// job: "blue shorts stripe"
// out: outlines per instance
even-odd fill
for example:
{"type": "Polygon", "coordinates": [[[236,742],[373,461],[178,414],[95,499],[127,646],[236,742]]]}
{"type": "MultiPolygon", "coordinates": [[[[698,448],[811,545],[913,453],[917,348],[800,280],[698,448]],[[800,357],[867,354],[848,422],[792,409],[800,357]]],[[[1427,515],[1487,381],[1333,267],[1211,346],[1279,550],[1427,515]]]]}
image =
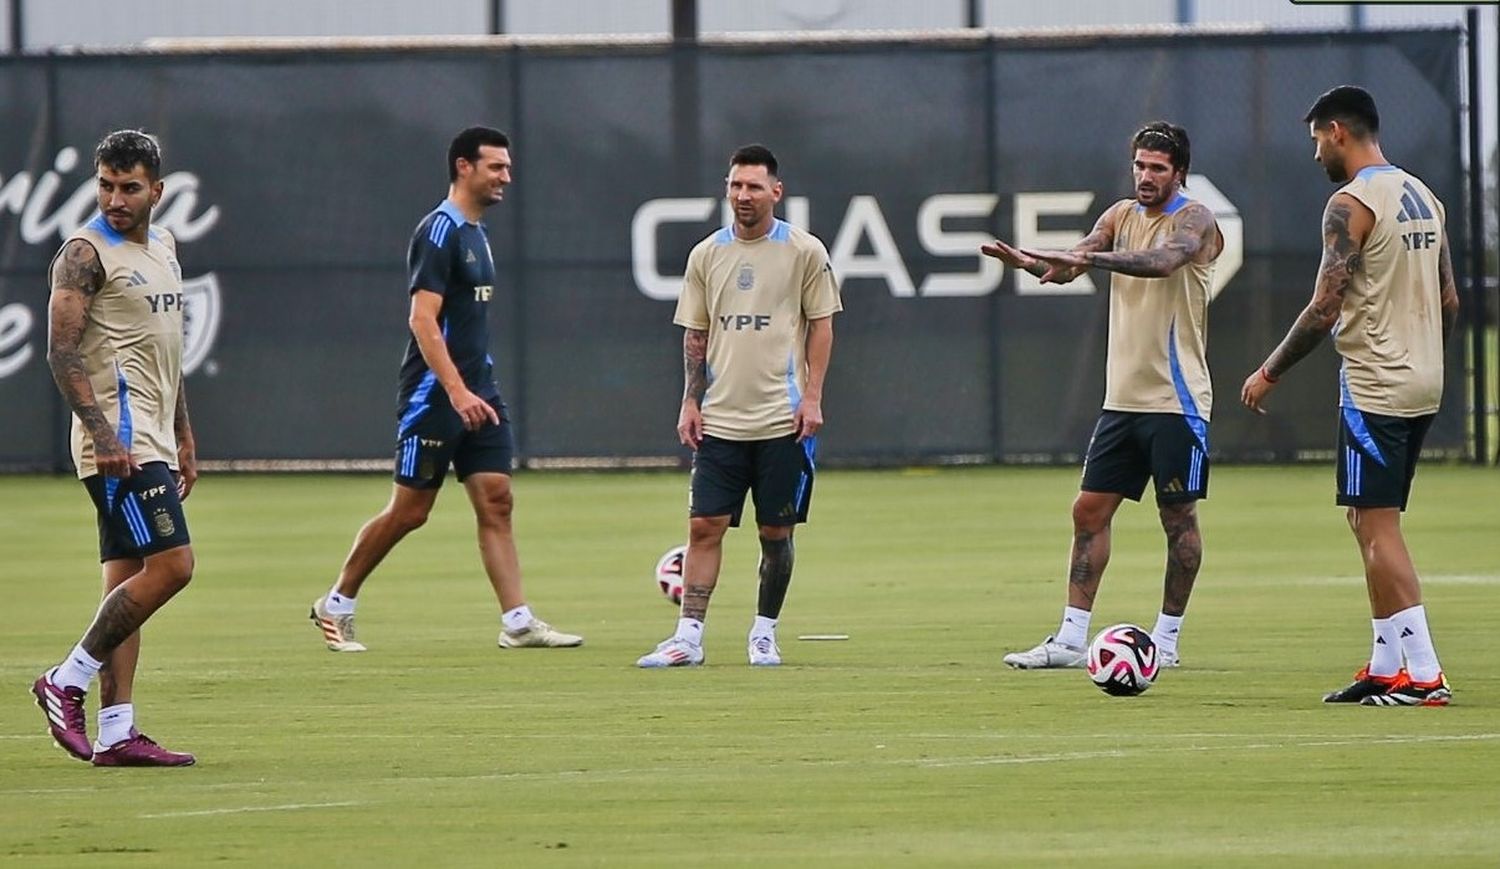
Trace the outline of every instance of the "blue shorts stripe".
{"type": "Polygon", "coordinates": [[[122,503],[122,511],[130,528],[136,546],[144,546],[150,542],[150,535],[143,515],[134,493],[129,493],[122,503]]]}

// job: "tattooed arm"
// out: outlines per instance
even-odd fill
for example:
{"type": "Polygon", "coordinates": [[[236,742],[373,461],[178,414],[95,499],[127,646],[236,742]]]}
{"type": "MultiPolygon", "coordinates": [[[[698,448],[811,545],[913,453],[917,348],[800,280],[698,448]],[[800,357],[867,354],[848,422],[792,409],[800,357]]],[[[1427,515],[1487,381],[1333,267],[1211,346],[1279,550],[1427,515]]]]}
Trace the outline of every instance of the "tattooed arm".
{"type": "Polygon", "coordinates": [[[125,477],[138,467],[98,405],[81,352],[81,345],[89,311],[104,285],[105,273],[93,244],[75,238],[65,244],[52,265],[49,307],[49,336],[47,360],[57,387],[93,443],[95,461],[99,472],[108,476],[125,477]]]}
{"type": "Polygon", "coordinates": [[[683,340],[684,391],[677,429],[680,441],[684,445],[696,449],[701,441],[703,425],[700,405],[708,387],[707,378],[706,353],[709,333],[706,329],[685,328],[683,340]]]}
{"type": "Polygon", "coordinates": [[[1215,229],[1215,218],[1206,206],[1195,202],[1184,207],[1177,215],[1173,232],[1156,247],[1141,251],[1114,251],[1084,252],[1081,260],[1088,265],[1132,276],[1152,278],[1166,277],[1191,261],[1203,247],[1215,229]]]}
{"type": "Polygon", "coordinates": [[[1242,401],[1253,411],[1264,413],[1261,403],[1276,381],[1320,343],[1338,320],[1344,298],[1354,274],[1362,268],[1362,248],[1374,223],[1374,215],[1367,207],[1348,194],[1340,193],[1331,198],[1326,208],[1322,226],[1324,248],[1313,298],[1296,320],[1282,341],[1257,371],[1251,374],[1242,387],[1242,401]]]}
{"type": "MultiPolygon", "coordinates": [[[[1024,251],[997,239],[992,243],[981,246],[981,253],[1001,260],[1012,267],[1024,270],[1040,279],[1045,283],[1067,283],[1075,279],[1087,269],[1083,264],[1063,265],[1051,264],[1033,256],[1030,251],[1024,251]]],[[[1098,219],[1092,231],[1071,249],[1071,253],[1109,251],[1113,245],[1119,202],[1104,212],[1098,219]]]]}
{"type": "Polygon", "coordinates": [[[1442,321],[1442,334],[1445,344],[1455,329],[1459,310],[1459,296],[1456,286],[1448,241],[1445,231],[1440,248],[1439,274],[1442,321]]]}
{"type": "Polygon", "coordinates": [[[179,497],[184,500],[188,497],[198,477],[196,458],[195,442],[189,419],[185,391],[185,383],[179,378],[176,406],[174,416],[174,432],[177,443],[178,473],[178,487],[179,497]]]}

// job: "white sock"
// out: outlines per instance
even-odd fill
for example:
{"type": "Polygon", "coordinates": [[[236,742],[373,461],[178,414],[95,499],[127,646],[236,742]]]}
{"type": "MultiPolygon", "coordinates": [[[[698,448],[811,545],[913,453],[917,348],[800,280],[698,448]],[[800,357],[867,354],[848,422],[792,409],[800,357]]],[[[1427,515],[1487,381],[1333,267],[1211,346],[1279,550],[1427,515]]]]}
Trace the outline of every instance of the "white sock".
{"type": "Polygon", "coordinates": [[[1075,648],[1080,649],[1088,647],[1088,631],[1092,612],[1066,605],[1060,626],[1055,637],[1056,642],[1075,648]]]}
{"type": "Polygon", "coordinates": [[[528,605],[524,604],[502,613],[502,621],[506,631],[515,632],[523,630],[533,621],[534,617],[528,605]]]}
{"type": "Polygon", "coordinates": [[[1151,633],[1152,639],[1162,652],[1176,653],[1183,616],[1172,616],[1161,612],[1151,633]]]}
{"type": "Polygon", "coordinates": [[[684,640],[693,645],[701,646],[704,628],[704,621],[683,617],[678,622],[675,637],[684,640]]]}
{"type": "Polygon", "coordinates": [[[103,662],[93,659],[80,644],[74,647],[66,659],[52,671],[48,677],[52,684],[60,688],[75,687],[87,690],[90,683],[102,668],[103,662]]]}
{"type": "Polygon", "coordinates": [[[1417,605],[1393,614],[1389,619],[1397,634],[1400,647],[1406,659],[1408,672],[1414,682],[1430,682],[1441,676],[1441,669],[1429,631],[1424,606],[1417,605]]]}
{"type": "Polygon", "coordinates": [[[764,637],[769,637],[774,638],[777,625],[779,619],[764,617],[756,614],[751,630],[750,628],[749,638],[764,637]]]}
{"type": "Polygon", "coordinates": [[[1399,670],[1402,662],[1401,645],[1398,639],[1398,631],[1390,618],[1382,619],[1372,618],[1373,644],[1368,670],[1370,676],[1394,677],[1399,670]]]}
{"type": "Polygon", "coordinates": [[[336,584],[325,597],[324,606],[327,612],[332,615],[348,615],[355,613],[356,597],[346,596],[339,593],[336,584]]]}
{"type": "Polygon", "coordinates": [[[100,709],[97,718],[99,727],[96,747],[101,749],[109,747],[129,737],[133,728],[133,705],[129,703],[122,703],[100,709]]]}

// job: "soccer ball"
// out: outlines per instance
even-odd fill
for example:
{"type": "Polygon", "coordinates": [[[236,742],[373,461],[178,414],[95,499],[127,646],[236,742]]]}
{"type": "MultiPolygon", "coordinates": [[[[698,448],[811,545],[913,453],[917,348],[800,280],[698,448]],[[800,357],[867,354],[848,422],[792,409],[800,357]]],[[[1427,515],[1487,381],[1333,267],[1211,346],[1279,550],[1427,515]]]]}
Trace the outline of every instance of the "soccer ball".
{"type": "Polygon", "coordinates": [[[683,577],[685,557],[687,549],[686,545],[679,545],[667,551],[658,561],[655,570],[655,580],[662,594],[673,606],[680,605],[683,594],[683,577]]]}
{"type": "Polygon", "coordinates": [[[1146,629],[1130,624],[1117,624],[1104,629],[1097,634],[1089,646],[1087,656],[1087,669],[1091,680],[1104,692],[1113,696],[1134,696],[1142,693],[1150,687],[1159,670],[1159,655],[1155,644],[1146,629]]]}

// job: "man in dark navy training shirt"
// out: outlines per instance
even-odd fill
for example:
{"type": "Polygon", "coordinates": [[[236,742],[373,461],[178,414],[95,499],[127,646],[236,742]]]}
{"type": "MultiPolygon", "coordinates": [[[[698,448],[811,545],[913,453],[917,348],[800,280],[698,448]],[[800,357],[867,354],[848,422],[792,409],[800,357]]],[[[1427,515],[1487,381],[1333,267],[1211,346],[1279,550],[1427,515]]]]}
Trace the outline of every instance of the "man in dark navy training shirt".
{"type": "Polygon", "coordinates": [[[450,465],[468,493],[475,510],[482,561],[502,608],[501,648],[579,646],[584,638],[559,632],[534,616],[525,601],[511,523],[513,436],[488,355],[487,313],[494,286],[494,265],[484,225],[479,221],[484,209],[500,201],[512,175],[508,136],[498,130],[477,126],[458,133],[448,149],[449,196],[418,224],[409,248],[410,338],[400,374],[395,479],[391,502],[361,529],[332,589],[313,603],[311,616],[331,651],[354,652],[366,650],[355,638],[354,613],[358,589],[397,542],[426,521],[450,465]]]}

